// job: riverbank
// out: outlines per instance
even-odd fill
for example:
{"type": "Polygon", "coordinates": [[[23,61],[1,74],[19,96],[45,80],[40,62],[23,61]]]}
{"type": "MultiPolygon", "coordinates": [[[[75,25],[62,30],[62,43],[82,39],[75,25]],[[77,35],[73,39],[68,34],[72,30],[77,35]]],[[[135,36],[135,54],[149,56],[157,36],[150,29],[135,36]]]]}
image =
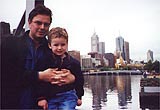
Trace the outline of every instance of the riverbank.
{"type": "Polygon", "coordinates": [[[160,73],[156,73],[158,74],[149,74],[148,73],[147,78],[160,78],[160,73]]]}
{"type": "Polygon", "coordinates": [[[90,72],[85,72],[82,74],[87,75],[142,75],[143,73],[141,71],[137,70],[115,70],[111,71],[104,71],[90,72]]]}

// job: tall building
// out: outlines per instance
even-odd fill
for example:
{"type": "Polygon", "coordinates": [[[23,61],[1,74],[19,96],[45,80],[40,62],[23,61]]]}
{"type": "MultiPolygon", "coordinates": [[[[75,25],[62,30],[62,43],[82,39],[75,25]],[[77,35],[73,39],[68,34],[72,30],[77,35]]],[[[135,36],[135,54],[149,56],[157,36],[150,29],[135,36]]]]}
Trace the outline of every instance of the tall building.
{"type": "Polygon", "coordinates": [[[118,54],[117,57],[119,58],[121,55],[123,59],[126,60],[124,46],[124,39],[120,36],[116,38],[116,53],[118,54]]]}
{"type": "Polygon", "coordinates": [[[119,58],[117,59],[122,58],[125,62],[130,63],[130,59],[129,48],[129,42],[123,40],[125,39],[120,36],[116,38],[116,57],[119,58]]]}
{"type": "Polygon", "coordinates": [[[95,31],[91,38],[91,52],[99,52],[99,39],[98,35],[96,35],[95,31]]]}
{"type": "Polygon", "coordinates": [[[129,47],[129,42],[125,41],[124,46],[125,54],[125,58],[128,64],[129,62],[130,64],[130,60],[129,47]]]}
{"type": "Polygon", "coordinates": [[[99,42],[99,53],[103,55],[105,54],[105,42],[99,42]]]}
{"type": "Polygon", "coordinates": [[[105,42],[99,42],[99,38],[97,34],[96,33],[95,31],[91,38],[91,50],[92,54],[94,52],[96,52],[103,55],[105,52],[105,42]]]}
{"type": "Polygon", "coordinates": [[[147,61],[150,61],[150,59],[153,63],[153,51],[149,50],[148,49],[147,56],[147,61]]]}

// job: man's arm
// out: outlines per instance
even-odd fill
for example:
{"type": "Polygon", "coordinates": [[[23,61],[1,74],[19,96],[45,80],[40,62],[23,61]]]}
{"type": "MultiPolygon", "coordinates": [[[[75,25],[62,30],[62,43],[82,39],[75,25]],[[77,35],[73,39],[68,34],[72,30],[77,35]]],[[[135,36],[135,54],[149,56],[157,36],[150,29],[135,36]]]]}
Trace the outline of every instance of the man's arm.
{"type": "Polygon", "coordinates": [[[52,82],[54,77],[55,77],[55,74],[56,70],[54,69],[48,68],[50,69],[43,70],[45,71],[40,71],[38,74],[38,76],[39,80],[47,82],[52,82]]]}

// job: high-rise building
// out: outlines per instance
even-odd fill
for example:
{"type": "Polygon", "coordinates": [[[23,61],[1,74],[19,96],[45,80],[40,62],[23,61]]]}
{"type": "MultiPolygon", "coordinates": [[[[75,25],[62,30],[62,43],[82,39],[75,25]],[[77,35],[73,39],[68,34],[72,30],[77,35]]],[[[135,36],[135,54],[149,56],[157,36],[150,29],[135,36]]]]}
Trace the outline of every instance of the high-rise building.
{"type": "Polygon", "coordinates": [[[99,42],[99,53],[103,55],[105,54],[105,42],[99,42]]]}
{"type": "Polygon", "coordinates": [[[96,35],[95,31],[91,38],[91,52],[99,52],[99,39],[98,35],[96,35]]]}
{"type": "Polygon", "coordinates": [[[129,42],[125,41],[124,49],[125,51],[125,58],[128,64],[129,62],[130,64],[130,60],[129,47],[129,42]]]}
{"type": "Polygon", "coordinates": [[[99,42],[99,38],[97,34],[96,33],[95,31],[91,38],[91,52],[96,52],[103,55],[105,52],[105,42],[99,42]]]}
{"type": "Polygon", "coordinates": [[[147,56],[147,61],[152,61],[152,63],[154,59],[153,58],[153,51],[149,50],[148,49],[147,56]]]}
{"type": "Polygon", "coordinates": [[[121,55],[123,59],[126,60],[125,57],[124,44],[124,39],[120,36],[116,38],[116,53],[118,53],[117,57],[120,58],[121,55]]]}
{"type": "Polygon", "coordinates": [[[123,40],[125,39],[120,36],[116,38],[116,57],[118,58],[122,57],[120,58],[124,58],[122,59],[128,63],[130,62],[130,58],[129,49],[129,42],[123,40]]]}

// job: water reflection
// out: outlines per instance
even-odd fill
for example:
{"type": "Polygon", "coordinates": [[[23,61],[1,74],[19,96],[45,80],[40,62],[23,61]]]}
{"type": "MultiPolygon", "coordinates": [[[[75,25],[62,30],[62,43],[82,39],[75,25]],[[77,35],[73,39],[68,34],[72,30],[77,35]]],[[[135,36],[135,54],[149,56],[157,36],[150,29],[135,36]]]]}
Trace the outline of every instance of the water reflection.
{"type": "MultiPolygon", "coordinates": [[[[106,110],[106,108],[110,110],[116,109],[133,109],[132,100],[133,95],[135,95],[136,101],[137,102],[139,101],[138,96],[139,91],[135,90],[137,91],[133,94],[132,95],[133,88],[138,87],[135,89],[139,88],[139,84],[140,78],[141,76],[122,75],[105,75],[101,76],[95,75],[86,75],[84,76],[85,80],[85,85],[84,83],[85,90],[85,94],[92,95],[92,100],[90,100],[91,102],[86,102],[87,98],[87,95],[84,96],[82,100],[83,102],[83,106],[78,108],[80,109],[78,110],[85,110],[88,108],[88,110],[92,109],[90,107],[89,109],[89,103],[91,103],[90,105],[91,105],[93,110],[100,110],[104,109],[106,110]],[[139,78],[134,82],[135,79],[133,81],[135,84],[131,85],[132,83],[132,79],[130,78],[139,78]],[[135,87],[130,87],[133,86],[135,87]]],[[[134,106],[136,106],[136,109],[139,108],[139,103],[135,103],[134,101],[134,106]]]]}
{"type": "Polygon", "coordinates": [[[126,108],[127,102],[127,101],[130,102],[132,97],[131,96],[131,80],[130,76],[117,76],[116,79],[116,84],[118,95],[118,102],[120,107],[122,108],[126,108]]]}

